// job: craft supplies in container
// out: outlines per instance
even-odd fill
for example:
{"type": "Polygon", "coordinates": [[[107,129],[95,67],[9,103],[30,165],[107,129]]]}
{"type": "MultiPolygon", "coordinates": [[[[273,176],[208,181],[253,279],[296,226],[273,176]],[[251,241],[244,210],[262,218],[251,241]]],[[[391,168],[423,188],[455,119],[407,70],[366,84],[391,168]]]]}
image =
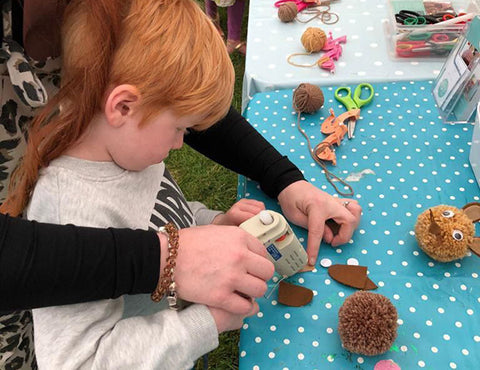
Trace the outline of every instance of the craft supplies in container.
{"type": "Polygon", "coordinates": [[[440,58],[444,60],[455,46],[467,23],[476,15],[480,14],[480,0],[418,0],[414,1],[394,0],[388,0],[388,9],[389,17],[385,24],[385,29],[390,56],[395,59],[407,59],[440,58]]]}

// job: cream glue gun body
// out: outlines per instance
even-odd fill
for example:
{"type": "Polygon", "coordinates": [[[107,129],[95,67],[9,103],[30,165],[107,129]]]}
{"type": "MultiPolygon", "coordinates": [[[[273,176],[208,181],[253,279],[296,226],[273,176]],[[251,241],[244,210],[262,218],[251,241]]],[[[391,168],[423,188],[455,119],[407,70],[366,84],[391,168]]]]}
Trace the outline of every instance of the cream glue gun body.
{"type": "Polygon", "coordinates": [[[276,212],[269,210],[264,210],[255,216],[242,223],[240,227],[258,239],[265,245],[267,252],[267,256],[273,263],[275,267],[275,271],[281,275],[288,277],[293,275],[303,268],[307,264],[308,258],[306,252],[289,225],[283,216],[276,212]]]}

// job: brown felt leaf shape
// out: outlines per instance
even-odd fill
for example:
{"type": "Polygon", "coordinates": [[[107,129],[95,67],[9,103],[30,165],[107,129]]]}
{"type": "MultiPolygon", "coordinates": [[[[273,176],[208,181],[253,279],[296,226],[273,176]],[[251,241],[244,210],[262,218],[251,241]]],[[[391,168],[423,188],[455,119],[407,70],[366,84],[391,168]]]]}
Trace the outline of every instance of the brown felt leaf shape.
{"type": "Polygon", "coordinates": [[[475,237],[473,241],[472,245],[469,246],[470,250],[475,254],[480,257],[480,239],[479,237],[475,237]]]}
{"type": "Polygon", "coordinates": [[[313,296],[313,291],[304,287],[299,286],[285,282],[286,281],[281,281],[279,286],[278,297],[278,302],[285,305],[289,306],[298,307],[303,306],[307,304],[312,300],[313,296]]]}
{"type": "Polygon", "coordinates": [[[474,223],[479,221],[480,219],[480,203],[476,202],[472,202],[467,204],[462,208],[465,213],[474,223]]]}
{"type": "Polygon", "coordinates": [[[367,267],[363,266],[351,265],[335,264],[328,268],[328,274],[335,280],[340,283],[357,289],[366,290],[372,290],[378,287],[368,278],[367,273],[367,267]]]}

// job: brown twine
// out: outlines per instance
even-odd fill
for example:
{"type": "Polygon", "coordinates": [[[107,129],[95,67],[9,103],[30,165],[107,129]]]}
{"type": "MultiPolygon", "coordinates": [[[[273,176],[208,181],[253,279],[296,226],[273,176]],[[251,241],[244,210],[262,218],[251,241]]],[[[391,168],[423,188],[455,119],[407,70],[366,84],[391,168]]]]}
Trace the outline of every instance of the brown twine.
{"type": "Polygon", "coordinates": [[[307,52],[317,52],[321,51],[327,41],[327,37],[325,33],[322,29],[315,27],[310,27],[302,34],[301,39],[302,44],[307,52]]]}
{"type": "Polygon", "coordinates": [[[352,186],[332,172],[327,168],[326,164],[315,155],[316,150],[321,150],[321,143],[315,147],[315,152],[311,146],[310,139],[300,125],[301,112],[298,111],[297,123],[297,127],[299,131],[300,131],[307,141],[308,148],[311,156],[318,165],[324,170],[325,176],[327,180],[333,187],[337,193],[345,197],[348,196],[353,196],[354,192],[352,186]],[[338,181],[345,186],[351,191],[345,192],[340,190],[335,183],[334,180],[338,181]]]}
{"type": "Polygon", "coordinates": [[[322,107],[324,103],[324,97],[323,93],[319,87],[315,85],[307,83],[301,83],[295,90],[293,97],[293,106],[295,110],[299,112],[314,113],[322,107]]]}
{"type": "Polygon", "coordinates": [[[297,56],[307,56],[313,54],[311,53],[291,53],[287,58],[287,62],[291,65],[298,67],[312,67],[318,64],[315,62],[312,64],[299,64],[292,61],[291,60],[292,57],[297,56]]]}
{"type": "Polygon", "coordinates": [[[292,61],[291,58],[295,56],[307,56],[313,54],[311,53],[291,53],[287,58],[287,62],[291,65],[298,67],[312,67],[317,66],[322,69],[322,64],[326,62],[329,58],[326,56],[324,56],[320,58],[315,62],[311,64],[299,64],[292,61]]]}
{"type": "Polygon", "coordinates": [[[337,193],[343,196],[353,196],[354,194],[353,187],[344,180],[339,177],[329,170],[324,162],[317,157],[316,153],[325,150],[325,143],[320,143],[313,150],[309,137],[301,127],[300,124],[301,113],[314,113],[322,107],[324,103],[324,97],[323,93],[319,87],[308,83],[301,83],[295,90],[293,96],[293,107],[298,114],[297,121],[297,127],[298,129],[306,139],[309,151],[311,156],[315,161],[324,171],[327,181],[333,186],[337,193]],[[345,186],[350,190],[348,193],[340,190],[334,182],[336,180],[345,186]]]}
{"type": "Polygon", "coordinates": [[[330,4],[322,4],[322,5],[310,7],[302,12],[301,14],[312,14],[314,15],[306,20],[302,20],[297,14],[296,20],[301,23],[308,23],[314,19],[319,18],[322,23],[330,25],[338,22],[339,18],[338,14],[330,11],[330,4]],[[332,20],[333,17],[333,22],[332,20]]]}
{"type": "Polygon", "coordinates": [[[281,21],[286,23],[290,22],[294,20],[298,13],[297,7],[295,3],[293,2],[289,2],[282,4],[278,9],[278,16],[281,21]]]}

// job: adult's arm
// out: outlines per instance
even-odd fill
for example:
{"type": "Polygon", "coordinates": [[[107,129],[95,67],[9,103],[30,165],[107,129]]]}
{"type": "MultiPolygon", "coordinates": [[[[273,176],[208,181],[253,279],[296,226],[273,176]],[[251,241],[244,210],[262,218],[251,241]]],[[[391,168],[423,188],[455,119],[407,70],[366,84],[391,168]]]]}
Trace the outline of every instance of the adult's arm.
{"type": "Polygon", "coordinates": [[[265,193],[271,197],[276,198],[282,190],[292,183],[305,179],[300,171],[287,157],[282,155],[250,125],[240,113],[231,107],[227,115],[220,121],[205,131],[190,131],[185,137],[184,141],[193,148],[216,162],[233,171],[246,176],[258,182],[265,193]]]}
{"type": "Polygon", "coordinates": [[[69,225],[65,226],[37,223],[0,214],[0,298],[0,311],[76,303],[109,298],[115,298],[125,294],[150,293],[155,289],[158,279],[160,264],[159,238],[155,232],[121,229],[96,229],[69,225]]]}

